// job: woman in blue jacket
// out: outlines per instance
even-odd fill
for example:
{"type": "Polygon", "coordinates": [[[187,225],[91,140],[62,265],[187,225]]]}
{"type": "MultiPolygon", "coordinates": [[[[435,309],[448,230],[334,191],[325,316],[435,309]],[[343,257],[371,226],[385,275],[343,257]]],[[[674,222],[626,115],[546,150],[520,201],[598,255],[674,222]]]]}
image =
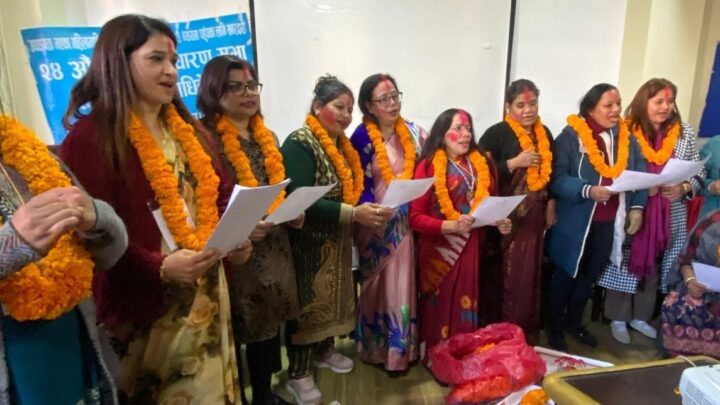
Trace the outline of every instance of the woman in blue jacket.
{"type": "Polygon", "coordinates": [[[548,331],[549,345],[559,350],[567,350],[563,330],[585,345],[595,347],[598,341],[581,325],[581,318],[593,284],[612,255],[619,255],[624,233],[635,234],[642,224],[642,211],[647,199],[647,191],[616,194],[607,188],[624,169],[645,172],[645,161],[634,138],[630,136],[626,125],[620,116],[622,100],[616,87],[603,83],[592,87],[581,100],[579,115],[570,115],[567,120],[568,124],[555,141],[553,147],[553,168],[551,190],[557,197],[557,212],[561,212],[549,241],[550,257],[556,268],[552,283],[550,324],[548,331]]]}

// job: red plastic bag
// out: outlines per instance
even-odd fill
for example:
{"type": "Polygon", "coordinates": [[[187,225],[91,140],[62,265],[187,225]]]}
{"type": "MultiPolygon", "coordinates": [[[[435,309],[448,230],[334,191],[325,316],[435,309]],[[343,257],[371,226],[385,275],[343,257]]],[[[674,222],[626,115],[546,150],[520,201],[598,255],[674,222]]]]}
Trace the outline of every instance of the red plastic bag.
{"type": "Polygon", "coordinates": [[[431,369],[438,380],[455,386],[447,400],[448,404],[475,403],[501,398],[520,388],[539,381],[546,372],[545,362],[526,342],[522,329],[512,323],[498,323],[479,329],[472,333],[460,334],[438,344],[430,350],[431,369]]]}

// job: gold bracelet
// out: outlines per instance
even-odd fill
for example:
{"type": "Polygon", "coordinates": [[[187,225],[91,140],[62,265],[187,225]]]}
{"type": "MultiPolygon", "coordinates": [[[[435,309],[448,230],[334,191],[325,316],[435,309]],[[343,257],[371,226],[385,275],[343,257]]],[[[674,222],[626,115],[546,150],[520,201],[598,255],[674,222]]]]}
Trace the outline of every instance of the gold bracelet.
{"type": "Polygon", "coordinates": [[[165,256],[162,261],[161,264],[159,271],[160,279],[163,281],[168,281],[165,274],[166,270],[165,265],[165,260],[166,260],[168,256],[165,256]]]}
{"type": "Polygon", "coordinates": [[[355,222],[355,218],[356,212],[358,208],[359,207],[354,207],[352,208],[351,219],[351,223],[353,223],[355,222]]]}
{"type": "Polygon", "coordinates": [[[697,279],[696,278],[695,276],[691,276],[684,280],[685,284],[688,285],[689,281],[697,279]]]}

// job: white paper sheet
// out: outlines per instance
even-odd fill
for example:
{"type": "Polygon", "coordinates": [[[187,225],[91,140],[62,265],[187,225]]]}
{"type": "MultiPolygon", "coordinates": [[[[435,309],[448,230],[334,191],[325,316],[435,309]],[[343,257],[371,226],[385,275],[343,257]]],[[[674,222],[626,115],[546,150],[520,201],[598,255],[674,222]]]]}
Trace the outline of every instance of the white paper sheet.
{"type": "Polygon", "coordinates": [[[293,220],[310,207],[314,203],[321,198],[337,184],[335,183],[324,186],[304,187],[300,187],[296,189],[286,197],[283,203],[270,215],[264,220],[271,223],[278,224],[293,220]]]}
{"type": "Polygon", "coordinates": [[[435,180],[435,176],[430,178],[411,180],[402,180],[400,179],[392,181],[382,201],[381,205],[391,208],[396,208],[404,204],[412,201],[424,195],[433,184],[435,180]]]}
{"type": "Polygon", "coordinates": [[[699,173],[707,160],[699,161],[690,161],[671,158],[668,161],[662,172],[658,174],[645,173],[626,170],[619,175],[607,189],[618,192],[640,190],[647,189],[653,187],[672,185],[678,184],[699,173]]]}
{"type": "MultiPolygon", "coordinates": [[[[174,251],[178,248],[176,243],[165,221],[160,208],[152,211],[153,218],[154,218],[164,240],[170,251],[174,251]]],[[[187,216],[187,222],[194,231],[195,228],[194,222],[191,217],[187,206],[183,200],[183,205],[184,211],[187,216]]]]}
{"type": "Polygon", "coordinates": [[[475,219],[473,226],[475,228],[494,224],[497,221],[501,219],[507,218],[510,213],[525,199],[526,195],[519,195],[521,196],[501,197],[496,197],[488,196],[483,200],[472,215],[475,219]]]}
{"type": "Polygon", "coordinates": [[[246,240],[256,225],[262,218],[268,208],[280,192],[289,184],[290,180],[288,179],[280,183],[273,185],[251,188],[236,185],[227,208],[205,246],[205,250],[214,248],[220,250],[223,257],[246,240]]]}
{"type": "Polygon", "coordinates": [[[696,277],[698,282],[702,284],[709,290],[716,292],[720,292],[720,268],[713,266],[704,264],[697,262],[693,262],[692,265],[696,277]]]}

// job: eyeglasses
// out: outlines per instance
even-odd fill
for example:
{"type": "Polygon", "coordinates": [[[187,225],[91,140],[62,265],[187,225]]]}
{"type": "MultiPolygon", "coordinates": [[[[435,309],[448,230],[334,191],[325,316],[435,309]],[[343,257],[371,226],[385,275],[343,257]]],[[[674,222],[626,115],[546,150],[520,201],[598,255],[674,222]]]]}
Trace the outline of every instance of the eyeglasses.
{"type": "Polygon", "coordinates": [[[403,94],[402,92],[392,92],[394,93],[387,94],[377,99],[373,99],[370,101],[376,102],[383,107],[389,107],[394,103],[396,104],[401,102],[403,94]]]}
{"type": "Polygon", "coordinates": [[[242,95],[247,93],[260,94],[262,89],[262,83],[253,82],[246,84],[238,82],[229,82],[227,85],[227,91],[233,94],[240,94],[242,95]]]}

